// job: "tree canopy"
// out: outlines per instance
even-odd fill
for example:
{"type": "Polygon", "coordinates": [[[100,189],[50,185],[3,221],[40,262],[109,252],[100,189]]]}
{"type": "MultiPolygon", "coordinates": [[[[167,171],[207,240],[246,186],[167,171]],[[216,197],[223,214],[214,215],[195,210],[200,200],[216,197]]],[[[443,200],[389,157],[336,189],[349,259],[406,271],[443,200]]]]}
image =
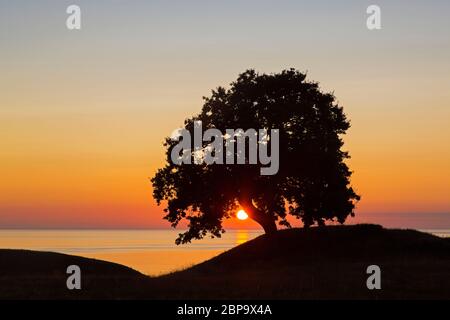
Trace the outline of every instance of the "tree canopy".
{"type": "MultiPolygon", "coordinates": [[[[342,136],[350,126],[342,107],[337,104],[333,93],[322,93],[317,82],[307,81],[305,74],[293,69],[273,74],[260,74],[253,70],[248,70],[238,76],[237,80],[231,83],[230,88],[219,87],[213,91],[209,97],[204,97],[204,104],[201,113],[184,121],[184,129],[194,135],[195,121],[201,121],[203,130],[214,128],[224,132],[228,129],[279,129],[279,169],[275,175],[261,175],[261,164],[213,164],[176,164],[171,161],[171,152],[178,142],[169,137],[165,139],[167,162],[152,179],[154,197],[159,205],[164,204],[165,217],[175,228],[182,219],[188,220],[188,230],[176,239],[177,244],[189,242],[193,239],[200,239],[209,233],[219,237],[224,230],[222,224],[224,220],[232,217],[239,208],[243,208],[251,218],[260,224],[267,234],[277,231],[277,224],[289,227],[288,214],[301,220],[306,228],[314,224],[323,225],[328,221],[345,222],[348,216],[354,216],[355,204],[360,198],[350,185],[351,172],[345,162],[349,155],[347,151],[342,150],[343,144],[342,136]]],[[[188,157],[194,157],[194,145],[188,157]]],[[[202,141],[203,147],[207,147],[209,142],[202,141]]]]}

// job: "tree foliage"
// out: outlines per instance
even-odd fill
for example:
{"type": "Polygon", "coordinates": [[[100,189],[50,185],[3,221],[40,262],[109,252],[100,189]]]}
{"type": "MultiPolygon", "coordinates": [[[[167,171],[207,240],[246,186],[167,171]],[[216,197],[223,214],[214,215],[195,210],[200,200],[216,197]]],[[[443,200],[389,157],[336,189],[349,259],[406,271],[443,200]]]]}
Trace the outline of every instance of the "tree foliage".
{"type": "Polygon", "coordinates": [[[201,113],[184,121],[184,128],[193,134],[194,121],[202,121],[203,129],[216,128],[223,132],[230,128],[241,128],[245,130],[255,128],[280,129],[280,166],[277,175],[260,175],[260,165],[235,165],[219,164],[205,165],[173,164],[170,157],[171,151],[176,142],[169,138],[165,139],[167,162],[152,179],[154,197],[159,205],[165,203],[165,217],[175,228],[182,219],[187,219],[189,229],[176,240],[177,244],[204,237],[208,232],[217,237],[223,232],[222,222],[230,217],[241,207],[269,233],[277,230],[276,224],[288,226],[287,214],[300,218],[306,228],[315,224],[324,225],[326,221],[337,221],[343,224],[348,216],[354,216],[355,204],[360,198],[350,185],[351,172],[345,162],[349,156],[348,152],[342,150],[343,144],[342,136],[350,126],[341,106],[336,103],[333,94],[321,92],[317,82],[306,81],[306,75],[293,69],[274,74],[259,74],[253,70],[244,71],[227,89],[220,87],[212,91],[211,96],[205,97],[201,113]]]}

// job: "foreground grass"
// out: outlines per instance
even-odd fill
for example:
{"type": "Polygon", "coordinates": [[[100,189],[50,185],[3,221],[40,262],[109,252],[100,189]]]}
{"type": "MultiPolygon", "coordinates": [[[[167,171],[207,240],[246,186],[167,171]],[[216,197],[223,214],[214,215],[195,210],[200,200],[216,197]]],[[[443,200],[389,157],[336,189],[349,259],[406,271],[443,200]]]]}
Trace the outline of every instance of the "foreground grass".
{"type": "Polygon", "coordinates": [[[127,267],[102,261],[61,254],[16,250],[0,250],[0,298],[53,298],[154,299],[328,299],[450,299],[450,239],[444,239],[412,230],[390,230],[374,225],[359,225],[318,228],[284,230],[272,235],[264,235],[232,249],[212,259],[185,270],[154,278],[147,277],[127,267]],[[78,264],[83,271],[82,290],[67,291],[65,268],[70,264],[78,264]],[[382,290],[368,290],[366,286],[366,267],[372,264],[380,265],[382,272],[382,290]]]}

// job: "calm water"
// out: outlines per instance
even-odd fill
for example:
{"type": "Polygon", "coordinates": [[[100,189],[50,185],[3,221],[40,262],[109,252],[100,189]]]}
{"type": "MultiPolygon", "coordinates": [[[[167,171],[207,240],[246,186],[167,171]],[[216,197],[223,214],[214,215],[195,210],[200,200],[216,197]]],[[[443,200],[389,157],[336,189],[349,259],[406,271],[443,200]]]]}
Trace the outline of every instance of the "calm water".
{"type": "MultiPolygon", "coordinates": [[[[25,249],[60,252],[105,260],[129,266],[143,273],[151,275],[157,275],[185,268],[208,259],[230,248],[254,238],[262,233],[258,230],[228,230],[221,239],[212,239],[208,238],[185,245],[175,246],[174,241],[179,231],[173,230],[0,230],[0,248],[25,249]]],[[[422,230],[443,237],[450,237],[450,230],[422,230]]]]}
{"type": "Polygon", "coordinates": [[[180,230],[0,230],[0,248],[23,249],[58,252],[105,260],[123,264],[149,275],[157,275],[185,268],[213,257],[228,249],[254,238],[262,233],[258,230],[229,230],[219,239],[206,238],[202,240],[194,241],[190,244],[177,246],[174,242],[180,230]]]}

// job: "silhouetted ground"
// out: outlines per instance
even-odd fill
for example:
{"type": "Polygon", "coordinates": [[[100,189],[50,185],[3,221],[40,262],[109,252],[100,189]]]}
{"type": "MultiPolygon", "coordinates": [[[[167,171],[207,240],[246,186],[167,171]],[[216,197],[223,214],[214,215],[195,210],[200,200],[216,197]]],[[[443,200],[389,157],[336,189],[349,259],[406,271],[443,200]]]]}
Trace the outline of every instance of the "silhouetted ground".
{"type": "Polygon", "coordinates": [[[57,253],[22,250],[16,250],[0,249],[0,299],[45,299],[49,298],[53,299],[80,298],[98,298],[113,299],[117,297],[132,297],[137,287],[149,278],[132,269],[122,265],[104,261],[57,253]],[[69,265],[78,265],[81,269],[81,290],[68,290],[66,284],[67,277],[66,270],[69,265]]]}
{"type": "Polygon", "coordinates": [[[210,260],[185,270],[154,278],[149,278],[127,267],[102,261],[54,253],[13,250],[0,250],[0,298],[82,298],[111,298],[122,299],[137,298],[150,299],[336,299],[450,299],[450,240],[412,230],[390,230],[374,225],[358,225],[303,229],[284,230],[270,236],[264,235],[232,249],[210,260]],[[82,290],[66,290],[66,267],[70,264],[78,264],[82,270],[82,290]],[[368,290],[366,286],[366,267],[373,264],[380,265],[382,290],[368,290]]]}

